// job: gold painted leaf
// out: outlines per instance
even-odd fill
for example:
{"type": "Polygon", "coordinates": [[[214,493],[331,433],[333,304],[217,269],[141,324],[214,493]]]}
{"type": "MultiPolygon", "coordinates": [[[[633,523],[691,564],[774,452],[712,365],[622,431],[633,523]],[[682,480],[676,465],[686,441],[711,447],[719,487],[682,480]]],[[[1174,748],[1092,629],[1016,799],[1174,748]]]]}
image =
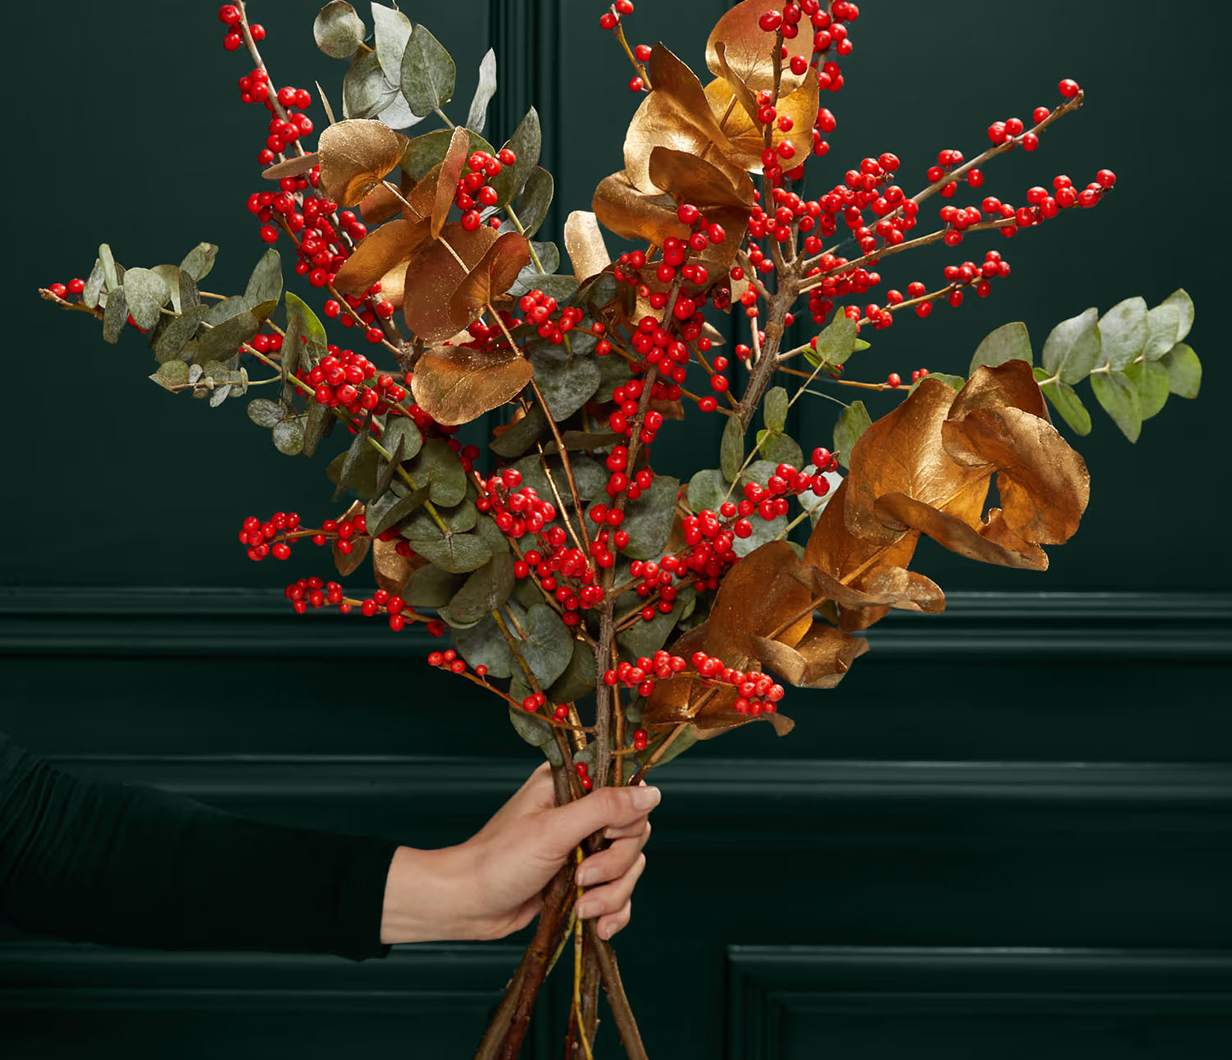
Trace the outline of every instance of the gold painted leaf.
{"type": "MultiPolygon", "coordinates": [[[[721,17],[709,36],[706,53],[707,67],[717,76],[723,76],[723,69],[718,56],[717,44],[722,41],[726,46],[726,65],[754,92],[774,87],[773,55],[778,35],[763,31],[759,24],[760,17],[770,9],[767,0],[742,0],[721,17]]],[[[801,30],[795,38],[783,40],[788,55],[783,61],[781,84],[783,93],[794,92],[812,73],[811,69],[800,75],[792,74],[789,61],[797,55],[810,60],[812,53],[813,33],[807,20],[801,19],[801,30]]]]}
{"type": "Polygon", "coordinates": [[[869,650],[867,639],[856,637],[827,625],[819,625],[813,627],[801,641],[793,647],[776,640],[754,637],[754,645],[760,660],[789,683],[796,686],[827,689],[835,687],[846,674],[854,660],[869,650]]]}
{"type": "Polygon", "coordinates": [[[434,202],[431,211],[431,230],[434,240],[439,237],[456,196],[457,188],[470,148],[470,136],[468,130],[461,125],[454,128],[447,152],[436,178],[434,202]]]}
{"type": "Polygon", "coordinates": [[[392,594],[401,593],[415,570],[426,565],[426,560],[416,554],[406,558],[396,552],[396,541],[384,541],[379,538],[373,542],[372,552],[373,572],[378,587],[392,594]]]}
{"type": "MultiPolygon", "coordinates": [[[[763,127],[739,105],[739,94],[726,79],[719,78],[707,85],[705,91],[716,119],[734,149],[729,159],[750,172],[761,172],[763,168],[762,155],[764,148],[763,127]]],[[[778,115],[790,117],[794,127],[786,133],[773,124],[771,142],[775,147],[789,139],[797,148],[797,159],[807,159],[811,153],[813,129],[819,105],[816,78],[809,78],[804,85],[789,95],[781,98],[776,108],[778,115]]]]}
{"type": "Polygon", "coordinates": [[[438,424],[455,425],[469,422],[511,400],[529,383],[533,375],[533,367],[528,360],[507,349],[491,352],[456,346],[437,346],[426,349],[417,364],[411,380],[411,390],[416,401],[438,424]]]}
{"type": "Polygon", "coordinates": [[[334,282],[336,288],[343,293],[359,295],[401,263],[405,263],[430,236],[428,223],[423,221],[410,221],[400,218],[388,222],[367,235],[337,273],[334,282]]]}
{"type": "Polygon", "coordinates": [[[358,205],[372,188],[379,184],[384,176],[398,165],[405,140],[383,123],[374,119],[350,119],[331,125],[321,132],[318,142],[318,152],[320,156],[320,187],[327,196],[342,206],[351,207],[358,205]]]}
{"type": "Polygon", "coordinates": [[[313,152],[298,156],[293,156],[268,167],[262,171],[262,177],[266,179],[275,180],[290,176],[298,176],[308,172],[315,165],[319,162],[320,156],[318,152],[313,152]]]}
{"type": "MultiPolygon", "coordinates": [[[[768,635],[807,606],[811,598],[809,590],[789,573],[799,562],[787,541],[772,541],[763,545],[735,564],[722,582],[713,602],[707,624],[706,651],[723,659],[726,665],[744,669],[755,657],[753,637],[768,635]]],[[[799,639],[811,624],[811,617],[807,617],[782,635],[794,641],[799,639]]]]}
{"type": "Polygon", "coordinates": [[[1048,564],[1047,556],[1038,546],[1006,533],[996,508],[991,514],[996,518],[994,533],[1001,537],[1000,541],[980,532],[982,519],[975,525],[900,493],[892,493],[878,499],[876,509],[883,519],[924,533],[951,551],[971,559],[997,565],[1045,571],[1048,564]]]}
{"type": "Polygon", "coordinates": [[[454,295],[466,279],[482,262],[487,252],[500,237],[487,225],[469,233],[459,222],[446,224],[440,240],[426,242],[419,247],[407,266],[404,316],[408,327],[420,339],[429,343],[437,343],[450,338],[473,321],[478,313],[461,313],[454,303],[454,295]]]}
{"type": "Polygon", "coordinates": [[[690,228],[678,220],[676,202],[667,194],[643,192],[633,185],[624,172],[608,176],[597,186],[592,202],[592,209],[603,226],[620,237],[662,246],[667,238],[687,239],[691,232],[690,228]]]}
{"type": "Polygon", "coordinates": [[[517,232],[505,232],[487,250],[481,260],[459,285],[451,300],[450,312],[460,319],[464,316],[471,320],[498,296],[505,294],[516,280],[519,274],[531,261],[528,241],[517,232]]]}
{"type": "Polygon", "coordinates": [[[601,272],[612,262],[595,213],[586,211],[574,211],[569,214],[564,227],[565,248],[579,283],[601,272]]]}
{"type": "Polygon", "coordinates": [[[714,165],[689,153],[659,146],[650,151],[647,174],[654,187],[670,194],[677,203],[689,203],[695,205],[709,218],[715,207],[732,207],[750,212],[754,201],[755,189],[747,173],[741,172],[735,181],[714,165]]]}
{"type": "MultiPolygon", "coordinates": [[[[722,41],[715,41],[715,54],[720,77],[727,85],[732,98],[738,103],[752,124],[757,122],[759,110],[755,95],[739,75],[729,67],[726,57],[726,44],[722,41]]],[[[707,96],[711,95],[707,86],[707,96]]],[[[724,122],[720,119],[721,127],[724,122]]],[[[716,110],[716,116],[720,112],[716,110]]]]}
{"type": "Polygon", "coordinates": [[[895,566],[877,566],[860,583],[860,588],[849,585],[821,568],[802,564],[791,573],[811,590],[814,597],[824,597],[845,608],[891,607],[937,614],[944,610],[945,599],[940,587],[923,575],[895,566]]]}

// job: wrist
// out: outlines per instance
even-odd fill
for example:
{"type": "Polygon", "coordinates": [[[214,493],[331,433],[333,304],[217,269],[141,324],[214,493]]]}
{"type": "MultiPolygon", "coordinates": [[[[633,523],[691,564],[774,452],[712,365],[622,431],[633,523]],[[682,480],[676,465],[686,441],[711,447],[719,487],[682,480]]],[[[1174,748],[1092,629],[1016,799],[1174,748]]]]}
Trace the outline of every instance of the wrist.
{"type": "Polygon", "coordinates": [[[380,941],[384,944],[457,940],[476,938],[477,926],[468,901],[473,874],[466,869],[464,848],[460,847],[425,850],[402,846],[394,853],[387,876],[382,915],[380,941]]]}

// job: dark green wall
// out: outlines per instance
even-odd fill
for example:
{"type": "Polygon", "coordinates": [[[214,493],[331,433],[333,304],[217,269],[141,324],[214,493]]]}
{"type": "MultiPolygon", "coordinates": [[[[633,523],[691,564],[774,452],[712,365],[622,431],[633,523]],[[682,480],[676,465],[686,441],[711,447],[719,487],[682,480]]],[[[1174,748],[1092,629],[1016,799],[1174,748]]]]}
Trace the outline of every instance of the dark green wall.
{"type": "MultiPolygon", "coordinates": [[[[1137,293],[1154,302],[1184,284],[1199,307],[1192,339],[1208,374],[1199,402],[1173,401],[1133,448],[1097,410],[1095,435],[1078,443],[1093,470],[1093,501],[1082,529],[1043,576],[995,570],[922,547],[919,565],[954,593],[945,616],[894,615],[872,633],[873,650],[835,692],[792,696],[796,732],[781,742],[763,725],[698,750],[662,772],[665,797],[620,960],[653,1057],[791,1060],[804,1057],[1214,1060],[1232,1054],[1232,717],[1225,706],[1232,663],[1232,581],[1218,544],[1227,512],[1220,396],[1230,379],[1214,324],[1222,307],[1227,215],[1177,178],[1216,189],[1227,162],[1221,66],[1228,27],[1223,4],[1066,7],[954,0],[943,7],[866,1],[829,158],[811,171],[830,180],[863,155],[893,149],[916,178],[939,147],[979,150],[985,124],[1051,101],[1059,77],[1077,77],[1090,102],[1047,134],[1038,154],[1000,159],[987,173],[994,194],[1111,165],[1121,180],[1104,206],[995,245],[1015,268],[993,297],[876,335],[859,373],[869,378],[920,365],[961,372],[981,335],[1009,319],[1025,319],[1038,346],[1057,319],[1137,293]]],[[[104,238],[126,264],[175,260],[202,238],[224,248],[210,286],[239,288],[262,247],[245,211],[264,112],[239,105],[234,85],[244,61],[223,52],[213,4],[62,4],[9,11],[10,170],[38,192],[6,211],[10,240],[10,368],[35,362],[40,382],[71,397],[13,401],[6,422],[13,520],[0,561],[0,730],[84,773],[171,788],[253,817],[381,834],[419,845],[454,843],[475,829],[535,763],[494,707],[422,664],[425,640],[327,616],[296,622],[272,589],[318,564],[248,564],[232,536],[244,515],[294,507],[313,520],[332,513],[320,464],[278,456],[236,403],[213,411],[148,384],[149,352],[134,338],[107,348],[93,325],[32,301],[34,287],[87,272],[104,238]]],[[[0,937],[0,1057],[61,1057],[104,1048],[140,1058],[388,1053],[465,1059],[516,958],[517,946],[403,947],[388,961],[127,952],[0,937]]],[[[406,4],[456,55],[462,104],[489,39],[498,49],[502,87],[493,108],[494,136],[506,134],[532,101],[540,107],[562,221],[620,161],[621,135],[634,106],[622,58],[595,26],[600,5],[586,0],[493,0],[488,4],[406,4]]],[[[323,84],[336,100],[344,66],[315,52],[309,30],[314,3],[254,0],[253,15],[270,29],[263,51],[280,81],[323,84]]],[[[639,0],[630,37],[665,41],[695,66],[723,0],[639,0]]],[[[658,448],[669,472],[714,463],[716,439],[676,425],[658,448]]],[[[560,980],[545,999],[528,1056],[556,1056],[564,1002],[560,980]]],[[[946,254],[883,270],[890,286],[938,273],[946,254]]],[[[805,406],[801,441],[826,441],[832,420],[823,402],[805,406]]],[[[619,1055],[608,1025],[598,1055],[619,1055]]]]}

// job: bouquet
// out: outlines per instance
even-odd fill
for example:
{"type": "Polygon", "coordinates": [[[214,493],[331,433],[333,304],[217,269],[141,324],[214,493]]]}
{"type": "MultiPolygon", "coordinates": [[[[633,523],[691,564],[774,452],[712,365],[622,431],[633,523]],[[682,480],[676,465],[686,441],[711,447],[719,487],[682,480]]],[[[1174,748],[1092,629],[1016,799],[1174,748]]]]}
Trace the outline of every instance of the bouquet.
{"type": "MultiPolygon", "coordinates": [[[[139,331],[154,353],[156,385],[216,406],[238,399],[281,454],[323,457],[337,507],[323,520],[285,511],[243,519],[238,539],[252,561],[287,561],[300,545],[329,548],[335,572],[291,581],[285,595],[296,613],[330,609],[384,621],[394,634],[418,623],[441,642],[426,661],[478,687],[521,737],[552,761],[559,802],[638,780],[696,744],[757,721],[790,732],[791,688],[833,689],[869,645],[862,632],[894,608],[937,613],[946,605],[941,587],[909,566],[921,534],[972,560],[1037,571],[1077,529],[1090,492],[1086,465],[1052,422],[1054,411],[1080,436],[1093,428],[1077,387],[1083,383],[1131,441],[1172,395],[1197,396],[1202,366],[1186,341],[1195,309],[1182,289],[1152,307],[1138,297],[1058,323],[1037,354],[1023,323],[1007,323],[981,342],[964,377],[919,369],[874,380],[854,377],[879,332],[985,296],[1011,274],[1005,251],[967,249],[982,236],[1001,244],[1103,203],[1117,185],[1111,169],[1075,181],[1063,174],[1004,199],[986,190],[984,167],[1009,150],[1035,152],[1048,129],[1083,106],[1082,88],[1064,79],[1054,102],[990,124],[978,155],[945,147],[909,194],[893,152],[834,167],[827,158],[838,121],[827,104],[842,87],[860,8],[849,0],[735,3],[710,31],[701,78],[664,43],[629,45],[630,0],[597,11],[599,28],[628,56],[637,104],[624,137],[622,164],[565,223],[562,244],[538,237],[554,193],[534,109],[505,138],[484,139],[487,109],[496,88],[496,56],[485,56],[465,119],[455,104],[457,68],[443,44],[395,6],[371,3],[371,28],[346,0],[333,0],[317,13],[311,32],[324,54],[350,63],[336,93],[277,85],[259,52],[266,35],[242,2],[220,7],[224,48],[244,58],[240,100],[266,113],[247,206],[265,250],[242,293],[222,296],[203,286],[219,248],[201,242],[177,265],[123,268],[105,243],[87,277],[39,290],[45,300],[100,321],[105,342],[139,331]],[[704,415],[723,419],[721,450],[686,482],[655,471],[655,447],[704,415]],[[954,251],[940,278],[882,281],[900,254],[938,242],[954,251]],[[791,438],[787,412],[808,394],[839,406],[825,437],[791,438]],[[901,404],[874,423],[859,396],[865,390],[901,392],[901,404]],[[459,441],[458,427],[492,414],[487,450],[459,441]],[[787,341],[794,322],[810,325],[808,342],[787,341]]],[[[610,944],[572,914],[579,891],[568,865],[549,886],[533,939],[476,1057],[515,1057],[544,977],[572,940],[573,1002],[566,1032],[569,1055],[592,1057],[601,983],[629,1057],[646,1056],[610,944]]]]}

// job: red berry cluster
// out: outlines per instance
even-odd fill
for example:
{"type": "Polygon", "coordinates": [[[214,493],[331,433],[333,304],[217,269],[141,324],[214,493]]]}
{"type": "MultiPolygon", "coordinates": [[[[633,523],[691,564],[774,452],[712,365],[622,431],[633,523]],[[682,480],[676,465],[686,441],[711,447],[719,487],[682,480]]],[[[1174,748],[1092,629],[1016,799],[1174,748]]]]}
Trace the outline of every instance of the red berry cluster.
{"type": "MultiPolygon", "coordinates": [[[[468,231],[476,231],[482,224],[481,208],[494,208],[499,200],[499,193],[488,182],[500,174],[504,166],[514,165],[517,160],[516,154],[509,148],[504,148],[495,156],[488,152],[478,150],[471,153],[466,162],[467,172],[459,179],[454,202],[463,212],[462,225],[468,231]]],[[[491,220],[492,227],[499,227],[500,221],[494,216],[491,220]]]]}
{"type": "Polygon", "coordinates": [[[388,374],[378,374],[377,366],[361,354],[332,345],[327,347],[327,356],[317,365],[306,371],[300,370],[299,377],[315,388],[313,395],[316,402],[332,407],[343,407],[351,416],[358,416],[369,410],[379,416],[395,408],[401,410],[400,402],[406,397],[407,391],[388,374]]]}
{"type": "Polygon", "coordinates": [[[539,498],[533,487],[521,487],[522,475],[516,468],[504,468],[499,475],[490,476],[484,483],[485,495],[476,502],[480,512],[489,513],[501,531],[509,537],[519,540],[528,533],[540,534],[547,525],[556,519],[557,513],[554,505],[539,498]]]}
{"type": "Polygon", "coordinates": [[[599,22],[600,28],[611,31],[616,29],[622,16],[632,14],[634,10],[633,0],[616,0],[600,18],[599,22]]]}
{"type": "MultiPolygon", "coordinates": [[[[593,779],[589,776],[587,763],[583,761],[575,762],[575,771],[578,777],[580,784],[584,791],[590,791],[593,787],[593,779]]],[[[568,707],[557,707],[556,709],[558,718],[560,716],[559,712],[563,709],[567,717],[568,707]]]]}
{"type": "Polygon", "coordinates": [[[642,751],[646,749],[648,745],[648,733],[643,729],[640,728],[634,731],[632,739],[632,746],[635,751],[642,751]]]}
{"type": "MultiPolygon", "coordinates": [[[[218,19],[228,28],[223,40],[223,45],[226,50],[233,51],[238,50],[244,43],[240,27],[242,19],[241,13],[238,7],[232,4],[225,4],[218,9],[218,19]]],[[[248,29],[254,41],[259,41],[265,39],[265,31],[263,26],[259,24],[251,24],[248,29]]]]}
{"type": "MultiPolygon", "coordinates": [[[[468,668],[467,662],[458,656],[454,649],[431,652],[428,657],[428,664],[435,668],[445,669],[455,674],[461,674],[466,672],[468,668]]],[[[488,672],[488,668],[481,664],[473,668],[476,675],[481,678],[485,678],[488,672]]]]}
{"type": "MultiPolygon", "coordinates": [[[[756,671],[748,673],[725,666],[721,658],[698,651],[687,661],[664,650],[658,650],[653,657],[640,657],[635,662],[623,661],[615,668],[604,671],[603,680],[609,686],[621,685],[630,689],[636,688],[639,695],[648,696],[654,692],[657,680],[666,680],[686,671],[690,663],[706,685],[713,686],[734,686],[738,695],[733,707],[737,713],[756,716],[765,713],[774,713],[785,694],[784,688],[767,675],[756,671]]],[[[644,749],[647,742],[645,730],[638,729],[634,736],[635,749],[644,749]]]]}
{"type": "Polygon", "coordinates": [[[525,315],[525,322],[535,326],[540,337],[548,339],[551,344],[558,345],[564,343],[564,336],[572,331],[584,318],[585,312],[579,307],[566,307],[557,313],[558,304],[556,299],[537,289],[528,292],[519,299],[519,307],[525,315]]]}
{"type": "Polygon", "coordinates": [[[268,165],[291,144],[312,133],[314,126],[310,118],[301,112],[311,105],[312,97],[308,90],[285,86],[277,92],[277,98],[287,115],[286,120],[276,112],[269,97],[268,74],[258,69],[247,77],[240,79],[241,99],[249,103],[245,96],[251,96],[254,88],[266,89],[261,100],[271,112],[265,145],[258,157],[259,164],[268,165]],[[249,92],[244,91],[244,81],[249,82],[249,92]],[[263,78],[260,82],[254,82],[258,74],[263,78]],[[292,107],[301,108],[297,113],[292,107]]]}
{"type": "Polygon", "coordinates": [[[238,536],[239,542],[247,547],[247,553],[250,560],[259,561],[271,554],[277,559],[284,560],[291,554],[288,536],[298,530],[300,523],[299,514],[278,512],[265,522],[252,515],[245,519],[238,536]]]}
{"type": "Polygon", "coordinates": [[[292,604],[294,610],[300,614],[304,614],[310,606],[315,610],[327,605],[338,606],[340,611],[346,613],[350,611],[350,605],[345,602],[341,585],[334,581],[326,582],[317,577],[299,579],[285,588],[284,595],[292,604]]]}

